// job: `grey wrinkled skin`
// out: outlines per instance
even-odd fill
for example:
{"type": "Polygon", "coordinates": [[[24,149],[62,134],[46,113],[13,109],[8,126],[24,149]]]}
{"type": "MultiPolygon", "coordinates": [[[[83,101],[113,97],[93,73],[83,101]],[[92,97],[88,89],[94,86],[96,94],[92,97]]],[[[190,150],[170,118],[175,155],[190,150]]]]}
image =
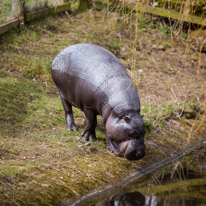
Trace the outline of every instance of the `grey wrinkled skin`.
{"type": "Polygon", "coordinates": [[[145,154],[144,136],[145,132],[144,124],[140,112],[140,102],[136,88],[126,70],[119,60],[109,51],[101,47],[90,44],[77,44],[68,47],[59,53],[54,60],[52,64],[52,77],[59,91],[65,113],[67,130],[78,130],[78,126],[75,124],[72,110],[72,106],[79,108],[85,113],[87,125],[82,135],[85,140],[94,141],[96,137],[95,133],[95,129],[97,122],[97,115],[101,115],[106,126],[106,139],[108,147],[116,156],[123,156],[130,160],[137,160],[142,158],[145,154]]]}

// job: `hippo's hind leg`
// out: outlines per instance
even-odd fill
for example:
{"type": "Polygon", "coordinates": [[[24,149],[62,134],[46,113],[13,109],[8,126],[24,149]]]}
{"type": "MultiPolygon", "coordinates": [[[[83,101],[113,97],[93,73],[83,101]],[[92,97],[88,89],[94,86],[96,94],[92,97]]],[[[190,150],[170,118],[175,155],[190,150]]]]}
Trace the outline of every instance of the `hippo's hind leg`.
{"type": "Polygon", "coordinates": [[[72,108],[72,105],[64,99],[63,94],[62,96],[60,92],[60,95],[63,107],[64,107],[65,112],[66,126],[69,131],[72,130],[76,131],[78,130],[78,126],[75,124],[74,119],[72,108]]]}
{"type": "Polygon", "coordinates": [[[95,130],[97,122],[97,114],[92,110],[88,109],[84,109],[84,111],[86,118],[86,122],[87,124],[85,128],[83,134],[82,132],[82,136],[86,141],[91,140],[89,141],[94,141],[96,138],[95,130]]]}

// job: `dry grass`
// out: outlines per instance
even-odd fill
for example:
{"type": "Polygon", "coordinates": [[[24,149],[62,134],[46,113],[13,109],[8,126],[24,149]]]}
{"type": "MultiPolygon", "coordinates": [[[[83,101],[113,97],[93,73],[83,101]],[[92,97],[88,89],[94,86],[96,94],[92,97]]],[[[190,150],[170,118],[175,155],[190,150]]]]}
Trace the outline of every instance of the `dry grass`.
{"type": "MultiPolygon", "coordinates": [[[[1,38],[0,54],[1,56],[0,69],[0,133],[0,199],[4,201],[1,205],[59,205],[62,200],[79,196],[91,190],[119,180],[134,168],[143,167],[159,159],[173,154],[185,146],[188,142],[188,133],[195,119],[186,119],[186,117],[192,118],[197,117],[197,122],[200,122],[197,113],[201,110],[201,106],[204,101],[204,91],[196,73],[200,57],[198,53],[183,44],[182,38],[175,37],[171,39],[169,28],[155,23],[150,16],[146,17],[139,15],[138,20],[138,33],[133,32],[136,28],[136,14],[125,20],[124,15],[95,8],[87,12],[74,16],[64,15],[45,19],[40,22],[34,22],[22,28],[20,33],[12,32],[1,38]],[[147,155],[142,161],[130,162],[122,158],[115,157],[107,151],[104,136],[104,127],[100,122],[97,129],[97,141],[88,145],[81,139],[80,134],[85,126],[83,122],[84,117],[81,111],[75,109],[75,115],[80,126],[80,132],[69,132],[65,130],[63,109],[56,89],[51,79],[50,74],[51,63],[54,57],[64,48],[70,45],[83,42],[93,43],[104,47],[115,54],[131,72],[133,78],[137,84],[142,105],[142,111],[145,115],[145,121],[148,131],[146,137],[147,155]]],[[[201,78],[205,78],[205,54],[201,54],[201,64],[199,72],[201,78]]],[[[191,132],[191,141],[199,139],[202,135],[198,132],[191,132]]]]}
{"type": "MultiPolygon", "coordinates": [[[[196,26],[197,31],[193,32],[194,26],[188,23],[177,21],[170,19],[164,19],[153,16],[142,19],[141,5],[142,1],[136,1],[125,0],[121,1],[104,1],[107,5],[108,11],[115,6],[116,11],[120,12],[122,16],[122,20],[128,27],[128,37],[130,40],[130,49],[125,48],[130,51],[130,58],[126,63],[136,84],[141,88],[140,93],[143,102],[147,104],[154,104],[160,109],[164,108],[165,102],[172,105],[176,117],[180,117],[189,104],[201,108],[202,116],[202,120],[198,128],[204,127],[205,120],[206,96],[206,60],[204,51],[206,47],[206,40],[205,29],[196,26]],[[161,31],[166,35],[162,35],[161,31]]],[[[156,6],[167,9],[177,11],[181,14],[186,16],[186,19],[192,16],[201,14],[202,18],[205,14],[204,12],[200,13],[205,4],[204,2],[198,2],[191,4],[189,0],[183,1],[161,1],[144,1],[144,5],[156,6]]]]}

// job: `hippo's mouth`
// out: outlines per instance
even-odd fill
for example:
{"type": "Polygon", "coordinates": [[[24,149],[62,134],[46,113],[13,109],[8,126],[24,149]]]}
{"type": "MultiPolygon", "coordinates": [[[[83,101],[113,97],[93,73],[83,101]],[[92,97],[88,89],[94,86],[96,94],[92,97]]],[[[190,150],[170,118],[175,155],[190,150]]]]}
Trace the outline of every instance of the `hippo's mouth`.
{"type": "Polygon", "coordinates": [[[122,153],[124,157],[126,157],[125,153],[126,155],[126,151],[130,142],[129,140],[127,141],[121,142],[119,145],[119,149],[121,153],[122,153]]]}
{"type": "Polygon", "coordinates": [[[145,147],[144,143],[140,144],[139,146],[138,141],[139,140],[127,140],[129,141],[125,141],[121,143],[120,144],[119,146],[121,154],[126,158],[129,160],[138,160],[142,159],[145,155],[145,147]]]}
{"type": "Polygon", "coordinates": [[[137,160],[142,159],[145,155],[145,146],[143,143],[140,147],[138,144],[137,140],[132,140],[124,141],[118,144],[113,139],[110,139],[109,143],[108,141],[108,149],[117,156],[122,157],[124,157],[128,159],[129,160],[137,160]]]}

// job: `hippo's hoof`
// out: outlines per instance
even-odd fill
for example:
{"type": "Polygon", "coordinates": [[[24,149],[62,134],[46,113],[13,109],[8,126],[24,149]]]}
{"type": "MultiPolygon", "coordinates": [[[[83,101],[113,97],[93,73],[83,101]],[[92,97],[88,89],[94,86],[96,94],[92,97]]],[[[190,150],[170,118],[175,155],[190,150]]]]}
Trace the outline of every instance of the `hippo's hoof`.
{"type": "Polygon", "coordinates": [[[82,134],[83,139],[86,141],[95,141],[96,137],[95,133],[88,130],[89,131],[84,131],[82,134]]]}
{"type": "Polygon", "coordinates": [[[75,124],[71,125],[67,125],[67,130],[70,131],[78,131],[79,129],[80,128],[76,125],[75,124]]]}

